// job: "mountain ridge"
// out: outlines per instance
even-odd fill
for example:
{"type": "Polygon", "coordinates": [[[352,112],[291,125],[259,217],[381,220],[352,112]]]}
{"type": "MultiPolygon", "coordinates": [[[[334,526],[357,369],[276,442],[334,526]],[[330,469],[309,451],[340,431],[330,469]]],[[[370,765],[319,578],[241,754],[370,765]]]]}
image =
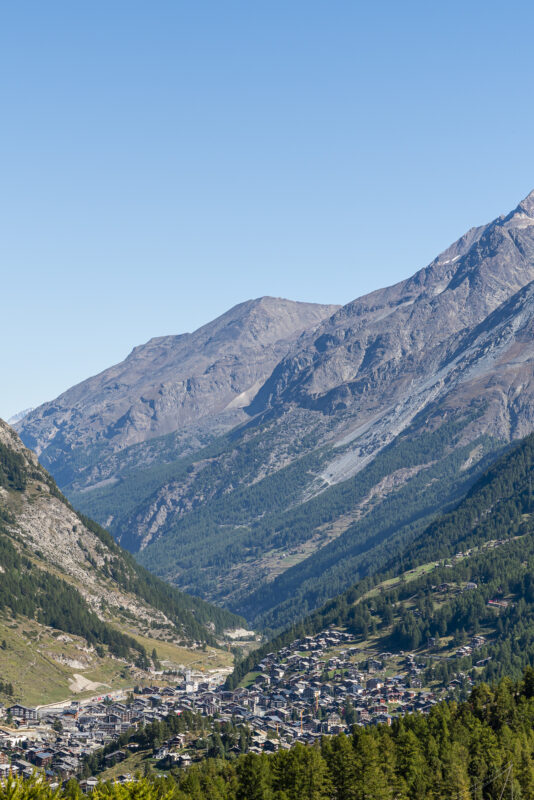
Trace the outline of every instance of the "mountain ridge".
{"type": "MultiPolygon", "coordinates": [[[[289,402],[300,402],[309,407],[320,407],[328,402],[328,391],[337,392],[326,407],[332,411],[336,402],[350,402],[350,381],[354,381],[359,373],[379,368],[380,360],[376,353],[369,352],[370,331],[376,328],[376,336],[388,337],[388,344],[395,351],[393,335],[404,343],[403,331],[411,322],[415,313],[414,304],[421,310],[414,333],[418,337],[417,346],[430,342],[436,347],[436,336],[447,337],[462,330],[466,325],[483,319],[509,297],[534,278],[534,238],[530,229],[534,227],[534,219],[523,210],[534,210],[534,191],[507,216],[502,216],[485,226],[473,229],[412,277],[348,303],[321,324],[313,335],[293,348],[295,352],[281,361],[255,398],[251,410],[257,413],[287,397],[289,402]],[[333,352],[333,369],[328,373],[329,352],[333,352]],[[341,354],[350,347],[350,358],[341,359],[341,354]],[[292,373],[294,377],[293,387],[287,385],[292,373]],[[354,319],[353,326],[347,329],[347,321],[354,319]],[[440,319],[436,318],[435,309],[441,310],[440,319]],[[350,379],[343,374],[345,368],[350,375],[350,379]]],[[[384,342],[377,341],[378,348],[387,346],[384,342]]],[[[397,346],[398,356],[406,355],[397,346]]],[[[413,353],[413,340],[407,352],[413,353]]]]}
{"type": "MultiPolygon", "coordinates": [[[[72,474],[76,474],[78,453],[94,447],[98,464],[129,445],[140,444],[154,437],[193,427],[190,439],[209,438],[214,427],[219,432],[232,427],[244,418],[242,410],[290,344],[307,327],[314,326],[336,307],[294,302],[276,298],[265,297],[242,303],[192,333],[151,338],[146,344],[135,347],[123,362],[109,368],[66,391],[55,400],[44,404],[23,418],[17,428],[25,442],[36,451],[45,467],[53,468],[58,460],[73,464],[72,474]]],[[[96,479],[89,468],[85,483],[90,486],[96,479]]]]}

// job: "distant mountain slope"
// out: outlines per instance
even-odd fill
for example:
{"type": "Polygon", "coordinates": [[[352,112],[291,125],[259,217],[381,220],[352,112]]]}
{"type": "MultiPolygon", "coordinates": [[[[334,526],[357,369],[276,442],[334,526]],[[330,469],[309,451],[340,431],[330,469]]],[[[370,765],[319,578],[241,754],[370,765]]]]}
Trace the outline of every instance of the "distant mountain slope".
{"type": "Polygon", "coordinates": [[[416,651],[429,659],[426,680],[446,680],[454,670],[472,671],[472,676],[479,680],[521,675],[523,669],[534,662],[534,496],[533,487],[534,459],[534,437],[532,433],[494,462],[481,476],[462,500],[449,512],[439,517],[416,537],[410,549],[402,553],[391,553],[374,575],[360,581],[291,628],[253,653],[236,668],[227,684],[234,687],[268,652],[280,649],[298,636],[317,633],[333,625],[347,626],[364,641],[372,639],[372,646],[383,651],[416,651]],[[483,635],[484,645],[475,651],[457,654],[457,648],[475,634],[483,635]]]}
{"type": "Polygon", "coordinates": [[[19,422],[33,410],[33,406],[23,410],[17,413],[7,420],[8,424],[12,426],[19,422]]]}
{"type": "MultiPolygon", "coordinates": [[[[158,337],[134,349],[124,361],[70,389],[52,402],[46,403],[25,416],[17,427],[23,441],[38,453],[42,464],[51,470],[61,486],[73,481],[76,487],[85,487],[115,477],[116,461],[112,456],[125,448],[165,434],[177,432],[177,452],[197,447],[214,431],[228,429],[244,418],[242,408],[249,404],[257,390],[292,344],[306,330],[315,327],[338,307],[294,302],[276,298],[264,297],[242,303],[191,334],[158,337]]],[[[138,448],[139,459],[143,464],[145,450],[138,448]]]]}
{"type": "MultiPolygon", "coordinates": [[[[215,634],[239,625],[241,620],[200,600],[185,595],[146,572],[97,525],[74,511],[32,453],[24,448],[14,431],[0,419],[0,627],[4,635],[26,618],[36,636],[51,630],[78,637],[90,648],[100,648],[100,652],[82,660],[100,664],[107,654],[124,659],[143,668],[150,664],[143,641],[178,643],[197,646],[201,643],[216,644],[215,634]]],[[[9,657],[11,671],[17,666],[10,662],[18,657],[15,653],[1,655],[2,662],[9,657]]],[[[26,674],[30,665],[19,664],[26,674]]]]}

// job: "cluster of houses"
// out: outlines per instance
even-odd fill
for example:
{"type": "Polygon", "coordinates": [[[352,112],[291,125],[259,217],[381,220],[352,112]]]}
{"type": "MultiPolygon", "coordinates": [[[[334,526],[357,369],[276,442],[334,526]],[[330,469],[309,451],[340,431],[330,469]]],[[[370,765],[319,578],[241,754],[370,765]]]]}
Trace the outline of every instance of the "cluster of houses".
{"type": "MultiPolygon", "coordinates": [[[[230,691],[188,671],[176,685],[145,687],[118,700],[100,699],[93,702],[75,703],[63,709],[31,709],[17,704],[3,710],[3,717],[18,721],[18,729],[0,725],[0,778],[11,772],[27,776],[41,769],[51,782],[78,776],[85,756],[117,740],[122,733],[187,709],[211,718],[246,725],[251,733],[246,749],[256,752],[270,752],[289,747],[297,741],[309,743],[327,733],[350,732],[353,725],[390,724],[394,716],[414,711],[427,712],[442,698],[445,688],[439,693],[422,690],[422,673],[425,667],[411,654],[369,654],[356,648],[354,638],[348,633],[333,629],[295,641],[277,653],[271,653],[257,664],[248,686],[230,691]]],[[[188,736],[178,735],[163,744],[154,755],[158,759],[167,758],[181,767],[188,765],[195,756],[195,742],[188,736]]],[[[105,763],[110,766],[125,759],[136,744],[121,749],[117,748],[106,756],[105,763]]],[[[97,778],[90,778],[83,787],[89,790],[97,778]]],[[[132,777],[126,772],[124,780],[132,777]]]]}
{"type": "Polygon", "coordinates": [[[296,641],[276,654],[269,654],[256,666],[258,674],[248,689],[239,689],[233,692],[234,714],[243,716],[254,728],[259,727],[268,732],[276,732],[278,741],[290,743],[297,741],[310,742],[326,733],[349,732],[354,724],[365,725],[383,723],[390,725],[394,716],[417,710],[427,713],[438,700],[437,693],[422,691],[421,675],[425,665],[417,663],[411,654],[403,655],[401,672],[387,676],[389,666],[398,665],[399,659],[389,652],[362,658],[363,652],[355,647],[352,635],[336,630],[328,630],[315,636],[309,636],[296,641]],[[337,655],[327,655],[334,648],[337,655]]]}
{"type": "MultiPolygon", "coordinates": [[[[85,757],[117,740],[121,734],[157,720],[163,720],[170,712],[179,710],[174,689],[152,687],[141,690],[139,694],[124,694],[124,702],[104,697],[93,702],[74,703],[62,709],[33,709],[18,704],[0,711],[0,717],[17,723],[17,727],[0,724],[0,779],[9,774],[20,774],[28,778],[37,770],[53,783],[67,780],[79,775],[85,757]],[[172,695],[171,702],[166,694],[172,695]]],[[[125,759],[126,753],[118,749],[104,758],[107,767],[125,759]]]]}

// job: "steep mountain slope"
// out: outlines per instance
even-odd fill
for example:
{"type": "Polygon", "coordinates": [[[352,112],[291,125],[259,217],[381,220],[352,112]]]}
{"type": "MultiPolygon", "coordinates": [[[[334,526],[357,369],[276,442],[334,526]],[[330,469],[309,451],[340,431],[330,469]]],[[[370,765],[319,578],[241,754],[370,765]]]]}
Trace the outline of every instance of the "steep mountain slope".
{"type": "MultiPolygon", "coordinates": [[[[510,440],[524,435],[534,428],[533,366],[534,192],[510,214],[469,232],[413,278],[358,299],[335,312],[316,329],[299,337],[273,370],[245,411],[249,421],[210,441],[207,447],[182,455],[174,433],[130,446],[115,457],[113,483],[83,491],[78,481],[63,484],[75,505],[108,525],[116,537],[154,571],[183,588],[230,607],[258,625],[276,629],[319,605],[359,578],[380,569],[392,552],[401,553],[437,513],[457,502],[489,462],[510,440]],[[142,464],[138,447],[150,448],[142,464]]],[[[53,469],[65,476],[61,458],[53,469]]]]}
{"type": "MultiPolygon", "coordinates": [[[[196,448],[214,432],[228,429],[244,418],[243,407],[248,405],[257,390],[292,344],[305,330],[315,327],[335,310],[337,306],[324,306],[264,297],[240,304],[192,334],[158,337],[134,349],[124,361],[70,389],[52,402],[46,403],[25,416],[17,427],[24,442],[37,452],[43,465],[51,470],[61,486],[73,481],[76,488],[91,486],[103,480],[116,478],[117,460],[112,457],[125,448],[168,433],[178,432],[173,445],[175,451],[181,452],[196,448]]],[[[137,447],[137,461],[151,460],[150,451],[137,447]]]]}
{"type": "Polygon", "coordinates": [[[520,676],[523,669],[531,665],[534,657],[534,498],[532,480],[534,469],[534,437],[532,433],[493,463],[476,482],[464,498],[448,513],[440,516],[417,537],[409,551],[401,557],[392,552],[381,570],[359,582],[293,627],[248,656],[227,681],[233,687],[269,652],[278,650],[297,637],[307,634],[316,634],[333,625],[347,626],[363,643],[379,652],[415,651],[419,660],[428,658],[425,680],[448,683],[453,672],[471,670],[471,678],[492,680],[505,676],[520,676]],[[475,635],[483,636],[476,649],[457,649],[475,635]]]}
{"type": "MultiPolygon", "coordinates": [[[[97,525],[74,511],[32,453],[24,448],[14,431],[0,419],[0,626],[3,637],[12,638],[11,629],[32,630],[32,637],[44,637],[52,648],[51,633],[75,637],[80,652],[74,669],[100,668],[113,657],[123,659],[123,665],[115,666],[115,672],[134,662],[141,670],[150,665],[144,643],[167,642],[197,647],[201,642],[216,644],[215,634],[240,624],[239,619],[200,600],[186,596],[146,572],[97,525]]],[[[3,676],[9,671],[17,674],[17,647],[1,656],[3,676]]],[[[18,667],[26,676],[32,665],[20,663],[18,667]]],[[[70,660],[64,654],[57,653],[60,663],[70,660]]]]}
{"type": "MultiPolygon", "coordinates": [[[[488,454],[499,452],[499,444],[521,436],[534,429],[534,288],[533,282],[496,311],[471,334],[432,381],[441,396],[415,417],[411,425],[354,477],[305,504],[302,509],[312,527],[314,508],[328,505],[328,494],[350,489],[355,503],[370,474],[389,476],[389,487],[381,503],[347,527],[338,537],[313,556],[275,578],[269,587],[261,587],[244,603],[235,606],[248,615],[266,614],[273,606],[278,607],[277,616],[267,615],[270,626],[283,624],[288,618],[280,614],[282,603],[286,613],[295,608],[295,601],[310,608],[327,599],[332,585],[345,586],[352,578],[376,569],[395,547],[399,553],[417,530],[437,508],[443,508],[462,492],[487,462],[488,454]],[[397,486],[390,484],[395,474],[400,482],[397,486]],[[376,471],[383,462],[382,473],[376,471]]],[[[284,523],[292,519],[289,512],[284,523]]]]}
{"type": "Polygon", "coordinates": [[[260,412],[253,427],[246,429],[216,461],[232,476],[225,483],[210,458],[196,463],[184,477],[166,483],[167,497],[159,489],[138,502],[114,529],[144,531],[142,561],[166,577],[239,610],[257,623],[280,628],[294,615],[318,605],[357,576],[377,568],[395,542],[404,547],[436,511],[457,499],[502,445],[534,428],[533,361],[534,196],[530,196],[513,213],[469,234],[414,278],[348,305],[323,324],[315,336],[301,338],[293,355],[282,361],[257,395],[250,409],[260,412]],[[298,452],[289,457],[283,444],[289,430],[296,434],[298,452]],[[248,449],[248,471],[233,468],[248,449]],[[211,496],[205,492],[206,474],[211,477],[211,496]],[[164,524],[158,529],[156,518],[164,509],[164,524]]]}

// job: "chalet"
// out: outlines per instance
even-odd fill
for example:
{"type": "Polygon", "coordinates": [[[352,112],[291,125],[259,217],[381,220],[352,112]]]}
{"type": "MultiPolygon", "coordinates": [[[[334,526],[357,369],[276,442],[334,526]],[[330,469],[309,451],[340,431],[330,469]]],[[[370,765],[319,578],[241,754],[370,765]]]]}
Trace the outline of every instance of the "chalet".
{"type": "Polygon", "coordinates": [[[373,724],[385,724],[389,726],[391,726],[392,722],[392,717],[389,715],[385,713],[381,713],[376,716],[373,720],[373,724]]]}
{"type": "Polygon", "coordinates": [[[126,773],[119,775],[115,780],[116,783],[123,784],[131,782],[133,779],[131,774],[129,773],[126,773]]]}
{"type": "Polygon", "coordinates": [[[31,775],[36,771],[36,767],[27,761],[21,758],[13,758],[12,761],[12,766],[16,768],[20,774],[31,775]]]}
{"type": "Polygon", "coordinates": [[[118,750],[108,754],[104,758],[105,762],[107,766],[112,766],[123,761],[126,757],[126,753],[122,750],[118,750]]]}
{"type": "Polygon", "coordinates": [[[383,662],[379,660],[371,658],[368,660],[367,667],[369,672],[378,671],[382,670],[384,666],[383,662]]]}
{"type": "Polygon", "coordinates": [[[37,720],[37,710],[33,708],[29,708],[19,704],[16,704],[8,708],[8,712],[11,712],[12,718],[26,721],[33,720],[37,720]]]}
{"type": "Polygon", "coordinates": [[[269,752],[273,753],[277,751],[279,747],[279,745],[277,741],[273,741],[273,740],[268,739],[263,743],[263,748],[264,752],[269,752]]]}
{"type": "Polygon", "coordinates": [[[91,794],[94,790],[98,784],[98,779],[94,777],[90,777],[83,780],[79,784],[82,791],[86,794],[91,794]]]}
{"type": "Polygon", "coordinates": [[[370,678],[366,683],[366,689],[371,690],[376,689],[380,689],[383,685],[383,681],[377,678],[370,678]]]}
{"type": "Polygon", "coordinates": [[[378,703],[372,706],[371,705],[370,711],[376,714],[387,714],[388,708],[387,704],[383,703],[378,703]]]}
{"type": "Polygon", "coordinates": [[[328,717],[327,722],[327,730],[330,732],[334,731],[335,733],[334,729],[342,728],[342,722],[341,718],[337,713],[333,713],[328,717]]]}
{"type": "Polygon", "coordinates": [[[40,751],[33,754],[32,759],[33,763],[40,768],[45,768],[51,765],[54,757],[53,753],[49,751],[40,751]]]}

